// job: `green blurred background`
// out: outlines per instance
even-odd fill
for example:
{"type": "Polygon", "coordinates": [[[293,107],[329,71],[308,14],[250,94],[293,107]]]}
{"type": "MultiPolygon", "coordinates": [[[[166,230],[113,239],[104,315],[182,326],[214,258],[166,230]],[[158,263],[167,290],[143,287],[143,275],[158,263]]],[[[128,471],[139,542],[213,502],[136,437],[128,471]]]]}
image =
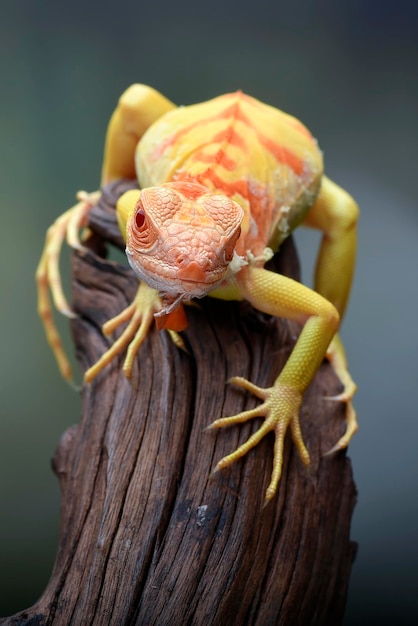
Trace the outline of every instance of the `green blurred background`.
{"type": "MultiPolygon", "coordinates": [[[[208,4],[189,1],[145,3],[21,1],[0,1],[1,97],[0,116],[1,194],[0,296],[1,369],[0,422],[0,614],[5,615],[30,606],[43,591],[51,571],[58,536],[59,489],[49,465],[61,433],[79,419],[80,397],[61,380],[37,319],[34,272],[43,244],[45,230],[58,214],[74,203],[74,193],[81,188],[92,190],[98,187],[104,136],[108,120],[120,93],[134,81],[151,84],[177,103],[187,104],[240,88],[301,118],[312,130],[324,151],[328,174],[353,194],[362,208],[358,270],[344,331],[351,369],[360,386],[356,402],[362,428],[349,448],[359,493],[351,534],[360,545],[351,580],[346,624],[381,623],[418,624],[418,546],[417,363],[417,244],[418,14],[417,3],[408,0],[368,2],[358,0],[285,2],[213,0],[208,4]]],[[[299,234],[307,282],[317,239],[311,232],[299,234]]],[[[60,325],[71,349],[66,321],[60,325]]]]}

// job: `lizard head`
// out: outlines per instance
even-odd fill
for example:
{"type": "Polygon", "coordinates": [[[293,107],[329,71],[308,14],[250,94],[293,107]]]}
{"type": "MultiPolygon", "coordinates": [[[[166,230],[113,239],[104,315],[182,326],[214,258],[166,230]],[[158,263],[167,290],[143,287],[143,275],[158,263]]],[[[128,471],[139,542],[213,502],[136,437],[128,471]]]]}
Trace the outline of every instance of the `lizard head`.
{"type": "Polygon", "coordinates": [[[136,205],[128,220],[126,251],[129,262],[138,277],[160,293],[163,303],[161,314],[172,312],[177,305],[194,297],[202,297],[240,269],[246,262],[234,251],[240,234],[243,211],[240,205],[223,195],[211,191],[202,185],[186,182],[173,182],[142,190],[136,205]]]}

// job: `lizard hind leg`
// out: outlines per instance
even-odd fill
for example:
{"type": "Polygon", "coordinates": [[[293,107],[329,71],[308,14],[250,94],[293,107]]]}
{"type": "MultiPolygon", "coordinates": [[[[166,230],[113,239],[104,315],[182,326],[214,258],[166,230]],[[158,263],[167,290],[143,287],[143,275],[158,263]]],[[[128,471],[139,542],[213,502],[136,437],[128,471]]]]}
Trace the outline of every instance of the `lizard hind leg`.
{"type": "Polygon", "coordinates": [[[38,288],[38,312],[42,321],[48,342],[53,352],[62,375],[67,381],[72,382],[72,369],[68,358],[64,350],[59,333],[53,318],[50,295],[57,310],[71,319],[76,316],[68,303],[63,290],[59,268],[59,258],[63,242],[65,238],[70,246],[77,249],[83,248],[79,238],[79,232],[86,226],[89,212],[100,197],[100,192],[89,194],[85,192],[79,192],[78,196],[79,202],[60,216],[48,229],[44,249],[36,273],[36,280],[38,288]]]}
{"type": "MultiPolygon", "coordinates": [[[[323,177],[321,190],[317,199],[304,221],[304,225],[321,230],[323,237],[315,271],[315,284],[314,289],[334,305],[342,318],[348,302],[354,270],[356,251],[356,226],[359,213],[357,205],[350,195],[326,177],[323,177]]],[[[358,429],[356,414],[352,401],[357,388],[349,372],[343,344],[337,333],[331,342],[326,355],[331,364],[343,387],[343,391],[337,395],[328,399],[346,403],[346,428],[345,432],[335,445],[326,453],[328,454],[347,447],[352,437],[358,429]]]]}

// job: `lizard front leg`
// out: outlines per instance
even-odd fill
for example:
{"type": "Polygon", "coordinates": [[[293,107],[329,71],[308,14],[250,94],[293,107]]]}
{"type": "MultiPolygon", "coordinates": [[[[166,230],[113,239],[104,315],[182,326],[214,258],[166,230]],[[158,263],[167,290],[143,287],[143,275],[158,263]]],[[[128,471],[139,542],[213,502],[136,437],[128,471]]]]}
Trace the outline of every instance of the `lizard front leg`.
{"type": "MultiPolygon", "coordinates": [[[[78,233],[87,225],[89,212],[100,198],[100,192],[89,194],[81,191],[78,195],[78,203],[59,217],[48,230],[44,248],[36,274],[38,289],[38,309],[46,334],[62,375],[67,381],[72,381],[72,370],[67,356],[64,351],[58,331],[54,321],[49,292],[58,311],[70,317],[74,315],[63,292],[59,269],[59,257],[64,238],[72,248],[82,249],[78,233]]],[[[135,178],[135,150],[140,139],[149,126],[160,117],[176,106],[155,90],[145,85],[136,84],[128,88],[121,97],[117,107],[110,120],[106,137],[101,184],[103,185],[120,178],[135,178]]]]}
{"type": "Polygon", "coordinates": [[[273,431],[275,435],[274,455],[272,477],[265,497],[266,503],[274,497],[281,475],[283,459],[283,448],[286,431],[289,427],[292,437],[303,463],[309,464],[309,454],[304,443],[299,422],[299,411],[304,393],[320,366],[331,340],[338,328],[339,316],[334,306],[314,291],[291,279],[260,268],[249,267],[242,270],[236,279],[243,296],[247,299],[258,309],[269,314],[294,320],[304,325],[303,329],[293,350],[285,366],[271,388],[258,388],[246,379],[238,377],[231,379],[233,383],[250,391],[263,400],[262,404],[251,410],[229,417],[218,419],[211,424],[210,428],[223,427],[246,421],[255,417],[265,417],[264,423],[242,446],[219,462],[216,469],[222,469],[244,455],[260,441],[268,432],[273,431]]]}

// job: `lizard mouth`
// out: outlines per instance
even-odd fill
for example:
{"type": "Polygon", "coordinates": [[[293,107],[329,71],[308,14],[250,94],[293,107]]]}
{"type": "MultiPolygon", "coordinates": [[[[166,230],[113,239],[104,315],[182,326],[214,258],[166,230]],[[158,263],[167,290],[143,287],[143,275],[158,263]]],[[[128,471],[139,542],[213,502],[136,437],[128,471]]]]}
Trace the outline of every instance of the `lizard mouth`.
{"type": "Polygon", "coordinates": [[[159,263],[149,263],[146,269],[143,263],[138,262],[137,255],[127,248],[126,249],[128,261],[138,278],[143,281],[156,290],[162,295],[169,297],[171,302],[177,301],[188,300],[194,297],[203,297],[210,291],[215,288],[224,280],[228,268],[220,268],[220,271],[214,272],[205,271],[198,263],[194,261],[181,267],[172,267],[164,266],[159,263]]]}
{"type": "Polygon", "coordinates": [[[205,282],[189,280],[181,282],[181,287],[175,292],[160,290],[159,293],[162,303],[162,307],[160,311],[154,315],[156,317],[166,315],[174,311],[178,306],[184,302],[188,302],[194,298],[203,298],[216,288],[223,282],[223,278],[205,282]]]}

